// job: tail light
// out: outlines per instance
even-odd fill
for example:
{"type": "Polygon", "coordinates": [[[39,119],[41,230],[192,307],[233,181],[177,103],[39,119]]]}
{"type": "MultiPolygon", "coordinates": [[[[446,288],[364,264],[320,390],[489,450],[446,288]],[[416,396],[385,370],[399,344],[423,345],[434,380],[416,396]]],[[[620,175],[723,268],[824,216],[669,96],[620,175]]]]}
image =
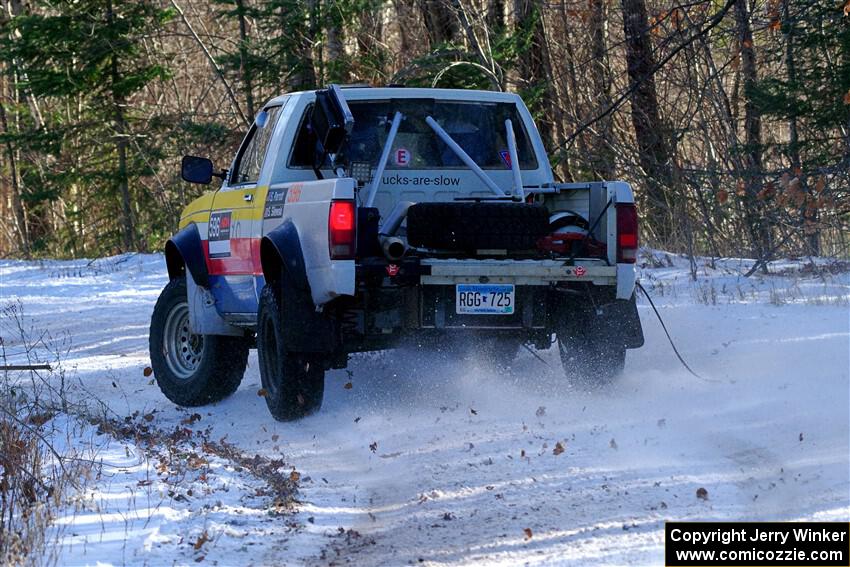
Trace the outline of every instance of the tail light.
{"type": "Polygon", "coordinates": [[[329,252],[330,258],[334,260],[347,259],[353,259],[355,255],[356,241],[356,211],[354,202],[346,200],[331,201],[329,212],[328,229],[329,252]]]}
{"type": "Polygon", "coordinates": [[[638,224],[637,213],[635,205],[631,203],[616,204],[617,230],[617,263],[636,263],[638,245],[638,224]]]}

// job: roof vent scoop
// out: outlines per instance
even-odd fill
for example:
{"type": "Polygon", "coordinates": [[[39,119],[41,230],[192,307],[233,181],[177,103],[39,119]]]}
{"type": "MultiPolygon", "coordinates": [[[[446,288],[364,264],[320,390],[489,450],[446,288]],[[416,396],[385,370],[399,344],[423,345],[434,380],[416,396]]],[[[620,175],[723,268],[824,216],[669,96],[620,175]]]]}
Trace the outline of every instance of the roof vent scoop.
{"type": "Polygon", "coordinates": [[[354,125],[354,118],[347,103],[342,91],[338,85],[330,85],[328,88],[316,91],[316,100],[310,119],[310,126],[318,142],[321,146],[321,150],[314,158],[314,170],[318,178],[322,178],[320,168],[326,157],[331,155],[333,171],[337,169],[336,156],[342,148],[354,125]]]}

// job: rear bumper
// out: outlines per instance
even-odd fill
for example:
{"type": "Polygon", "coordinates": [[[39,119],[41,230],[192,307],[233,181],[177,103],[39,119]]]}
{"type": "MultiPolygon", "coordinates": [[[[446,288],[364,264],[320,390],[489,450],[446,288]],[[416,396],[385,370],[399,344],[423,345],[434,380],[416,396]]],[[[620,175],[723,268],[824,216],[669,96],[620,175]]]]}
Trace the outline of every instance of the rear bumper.
{"type": "Polygon", "coordinates": [[[514,334],[548,346],[548,338],[563,317],[586,317],[591,304],[600,307],[619,299],[631,299],[634,287],[634,266],[627,264],[610,266],[601,260],[576,260],[571,266],[564,260],[478,259],[460,259],[410,258],[389,266],[386,261],[358,264],[358,280],[357,293],[342,304],[341,314],[343,341],[348,352],[385,348],[403,337],[418,337],[430,333],[455,333],[514,334]],[[465,283],[513,284],[515,288],[515,312],[510,315],[458,314],[456,307],[456,285],[465,283]]]}
{"type": "Polygon", "coordinates": [[[629,299],[633,293],[636,279],[636,273],[634,264],[618,264],[611,267],[599,259],[577,260],[571,265],[565,260],[544,260],[488,259],[484,260],[470,259],[425,259],[420,262],[426,273],[420,276],[420,284],[425,285],[455,285],[461,283],[506,283],[521,286],[545,286],[565,282],[586,282],[598,286],[616,286],[616,299],[629,299]]]}

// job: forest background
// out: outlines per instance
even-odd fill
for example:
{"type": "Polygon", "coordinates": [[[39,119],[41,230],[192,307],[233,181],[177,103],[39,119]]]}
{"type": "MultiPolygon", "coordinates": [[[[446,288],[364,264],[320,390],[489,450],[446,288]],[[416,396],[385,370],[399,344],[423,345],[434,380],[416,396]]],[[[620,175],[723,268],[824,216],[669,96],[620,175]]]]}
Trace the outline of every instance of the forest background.
{"type": "Polygon", "coordinates": [[[208,156],[225,167],[257,110],[273,95],[336,83],[493,89],[520,93],[534,115],[558,177],[565,181],[626,179],[638,193],[644,242],[656,247],[710,257],[847,256],[850,209],[850,0],[721,0],[682,2],[673,0],[163,0],[2,0],[0,19],[0,257],[86,257],[159,249],[176,228],[181,208],[204,190],[179,180],[179,159],[185,154],[208,156]]]}

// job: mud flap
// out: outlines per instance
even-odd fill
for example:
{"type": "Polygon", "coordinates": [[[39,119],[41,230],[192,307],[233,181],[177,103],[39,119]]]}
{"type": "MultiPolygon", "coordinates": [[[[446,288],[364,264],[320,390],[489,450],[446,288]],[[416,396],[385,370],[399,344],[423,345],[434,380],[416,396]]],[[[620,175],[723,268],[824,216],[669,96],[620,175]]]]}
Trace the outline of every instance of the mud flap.
{"type": "Polygon", "coordinates": [[[644,337],[636,303],[636,297],[634,292],[629,300],[618,300],[598,307],[593,333],[595,337],[613,342],[617,342],[630,349],[640,348],[644,343],[644,337]]]}
{"type": "Polygon", "coordinates": [[[280,291],[281,318],[284,346],[288,352],[325,354],[337,351],[338,335],[334,322],[326,313],[317,311],[313,303],[309,288],[305,290],[299,288],[295,283],[294,278],[287,273],[287,268],[282,268],[280,291]]]}

